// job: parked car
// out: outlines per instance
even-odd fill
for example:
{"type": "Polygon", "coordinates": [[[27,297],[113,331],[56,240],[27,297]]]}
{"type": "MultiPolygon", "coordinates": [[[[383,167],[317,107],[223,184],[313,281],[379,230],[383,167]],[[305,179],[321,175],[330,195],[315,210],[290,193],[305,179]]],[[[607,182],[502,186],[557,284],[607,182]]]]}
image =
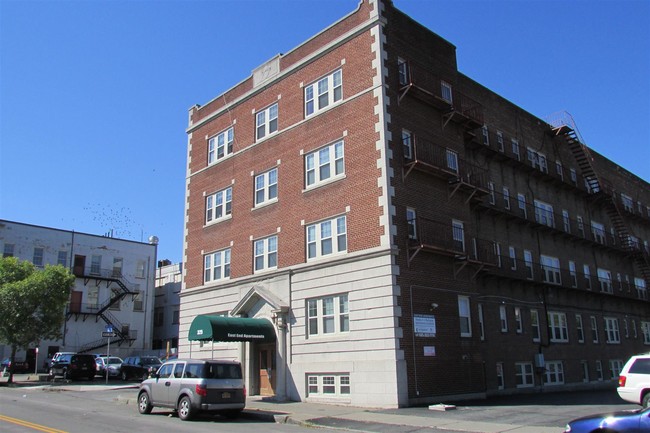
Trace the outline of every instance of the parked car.
{"type": "Polygon", "coordinates": [[[102,356],[104,357],[96,357],[95,361],[97,368],[97,373],[101,376],[106,377],[107,373],[109,377],[116,377],[120,376],[121,369],[121,365],[123,361],[121,358],[112,356],[110,357],[102,356]]]}
{"type": "Polygon", "coordinates": [[[149,414],[154,407],[164,407],[176,410],[181,420],[188,420],[201,411],[207,411],[216,412],[228,417],[234,418],[238,416],[245,407],[246,397],[246,391],[242,374],[241,364],[235,361],[179,359],[169,361],[163,364],[157,372],[140,384],[138,396],[138,409],[141,414],[149,414]]]}
{"type": "Polygon", "coordinates": [[[121,379],[125,381],[133,378],[137,378],[143,380],[147,379],[149,375],[157,371],[162,364],[161,360],[154,356],[134,356],[125,358],[121,365],[120,371],[121,379]]]}
{"type": "MultiPolygon", "coordinates": [[[[13,369],[14,374],[26,373],[31,371],[29,364],[25,361],[14,360],[13,369]]],[[[0,367],[0,372],[4,372],[8,375],[12,364],[10,358],[6,358],[1,362],[0,367]]]]}
{"type": "Polygon", "coordinates": [[[50,377],[63,376],[64,379],[70,379],[72,380],[84,377],[89,380],[93,380],[97,372],[96,369],[96,365],[94,356],[89,354],[63,354],[53,363],[50,369],[50,377]]]}
{"type": "Polygon", "coordinates": [[[618,388],[617,389],[619,396],[624,400],[633,403],[639,404],[645,408],[650,407],[650,353],[632,356],[625,364],[619,376],[618,388]]]}
{"type": "Polygon", "coordinates": [[[568,423],[564,433],[593,433],[597,432],[610,433],[635,433],[650,432],[650,408],[643,409],[588,416],[574,420],[568,423]]]}
{"type": "Polygon", "coordinates": [[[56,352],[53,356],[49,363],[48,368],[51,368],[54,363],[63,355],[71,355],[76,353],[74,352],[56,352]]]}

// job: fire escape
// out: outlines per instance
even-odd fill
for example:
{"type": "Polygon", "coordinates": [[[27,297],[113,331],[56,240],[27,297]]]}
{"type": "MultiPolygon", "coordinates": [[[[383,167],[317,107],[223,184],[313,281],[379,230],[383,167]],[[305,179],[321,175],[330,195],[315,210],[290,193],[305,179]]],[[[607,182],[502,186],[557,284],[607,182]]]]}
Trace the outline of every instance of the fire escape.
{"type": "MultiPolygon", "coordinates": [[[[137,293],[130,289],[124,277],[118,272],[111,270],[100,270],[96,272],[88,272],[84,269],[75,267],[74,274],[79,278],[83,278],[85,287],[90,283],[94,283],[96,287],[100,286],[102,282],[106,282],[106,287],[110,289],[110,298],[101,304],[91,305],[71,304],[66,314],[66,319],[74,318],[75,321],[81,318],[84,322],[88,317],[94,317],[96,322],[100,319],[112,327],[115,336],[110,339],[110,343],[120,345],[124,343],[131,345],[135,339],[133,333],[129,331],[128,327],[124,325],[108,310],[113,306],[129,295],[134,297],[137,293]]],[[[87,352],[97,348],[107,345],[107,338],[101,338],[88,342],[80,347],[79,352],[87,352]]]]}
{"type": "Polygon", "coordinates": [[[638,267],[647,286],[650,286],[650,258],[648,254],[638,243],[633,241],[633,235],[616,199],[616,193],[611,184],[605,179],[599,177],[592,163],[593,159],[580,134],[571,115],[565,111],[552,116],[548,121],[554,135],[563,137],[575,158],[584,178],[588,190],[593,197],[602,201],[607,214],[615,229],[620,242],[624,249],[629,252],[634,262],[638,267]]]}

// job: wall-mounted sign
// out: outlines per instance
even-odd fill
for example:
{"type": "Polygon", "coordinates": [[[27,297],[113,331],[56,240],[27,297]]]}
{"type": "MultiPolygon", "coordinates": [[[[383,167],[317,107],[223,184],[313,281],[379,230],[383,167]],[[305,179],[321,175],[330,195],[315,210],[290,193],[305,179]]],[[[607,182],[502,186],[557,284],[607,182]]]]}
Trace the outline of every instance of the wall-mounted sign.
{"type": "Polygon", "coordinates": [[[427,356],[432,357],[436,356],[436,351],[435,346],[424,346],[424,356],[427,356]]]}
{"type": "Polygon", "coordinates": [[[414,318],[414,332],[417,337],[436,337],[436,325],[435,316],[431,315],[421,315],[417,314],[413,316],[414,318]]]}

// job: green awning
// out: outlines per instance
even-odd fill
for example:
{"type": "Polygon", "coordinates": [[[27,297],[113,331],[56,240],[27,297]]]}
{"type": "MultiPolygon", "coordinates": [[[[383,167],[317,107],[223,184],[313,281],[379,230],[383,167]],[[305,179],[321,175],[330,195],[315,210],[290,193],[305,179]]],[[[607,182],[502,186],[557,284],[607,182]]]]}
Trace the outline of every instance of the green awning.
{"type": "Polygon", "coordinates": [[[244,318],[210,315],[200,315],[195,317],[190,327],[188,339],[191,341],[219,341],[221,342],[236,341],[275,342],[276,338],[275,330],[273,324],[265,319],[244,318]]]}

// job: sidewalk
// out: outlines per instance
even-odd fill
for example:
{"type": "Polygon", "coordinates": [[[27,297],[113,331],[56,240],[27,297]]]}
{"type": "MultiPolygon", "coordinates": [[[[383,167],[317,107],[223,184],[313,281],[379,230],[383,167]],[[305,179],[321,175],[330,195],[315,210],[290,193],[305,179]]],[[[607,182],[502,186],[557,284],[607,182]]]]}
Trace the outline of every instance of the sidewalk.
{"type": "MultiPolygon", "coordinates": [[[[299,402],[278,402],[255,396],[248,398],[247,405],[242,417],[277,423],[287,423],[375,433],[380,432],[403,433],[416,431],[482,433],[563,433],[565,423],[572,419],[589,414],[639,408],[622,402],[614,390],[584,392],[542,393],[521,395],[469,402],[457,402],[454,410],[431,410],[427,407],[415,407],[396,409],[374,409],[326,404],[299,402]]],[[[85,382],[43,382],[43,375],[14,375],[15,385],[75,391],[111,391],[120,393],[113,400],[127,404],[137,404],[137,383],[124,384],[112,380],[107,386],[103,380],[97,380],[93,383],[85,382]]],[[[7,377],[0,379],[0,386],[5,385],[7,377]]]]}

